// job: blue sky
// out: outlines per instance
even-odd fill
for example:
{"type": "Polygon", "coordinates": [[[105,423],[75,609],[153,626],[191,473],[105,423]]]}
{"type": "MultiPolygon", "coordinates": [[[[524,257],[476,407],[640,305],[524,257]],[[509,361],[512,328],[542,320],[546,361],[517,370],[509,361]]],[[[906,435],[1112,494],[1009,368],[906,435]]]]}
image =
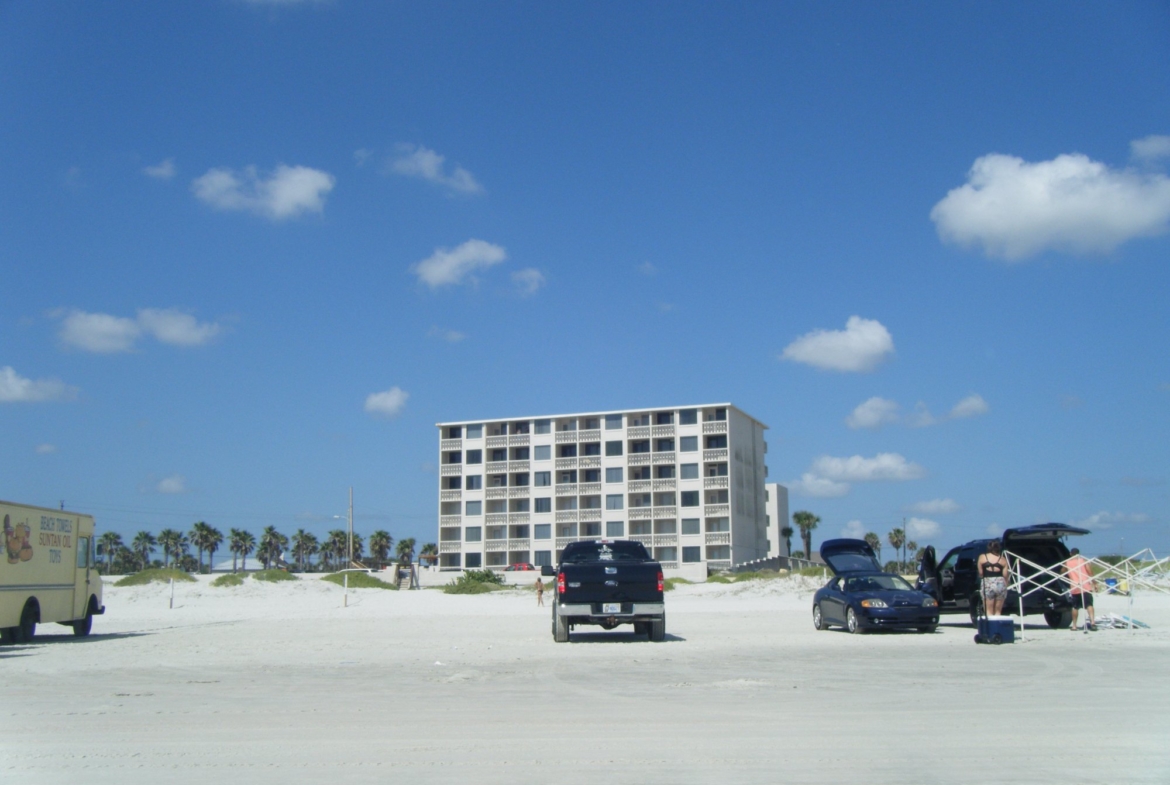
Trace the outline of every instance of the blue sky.
{"type": "Polygon", "coordinates": [[[815,539],[909,523],[919,542],[945,547],[1007,526],[1054,520],[1088,525],[1087,551],[1170,550],[1170,268],[1170,9],[1157,2],[1104,7],[1000,4],[623,4],[284,2],[207,1],[150,4],[0,3],[0,428],[0,498],[83,510],[124,534],[205,520],[217,526],[326,532],[354,486],[357,530],[436,540],[436,421],[730,400],[768,425],[770,479],[792,486],[791,507],[823,517],[815,539]]]}

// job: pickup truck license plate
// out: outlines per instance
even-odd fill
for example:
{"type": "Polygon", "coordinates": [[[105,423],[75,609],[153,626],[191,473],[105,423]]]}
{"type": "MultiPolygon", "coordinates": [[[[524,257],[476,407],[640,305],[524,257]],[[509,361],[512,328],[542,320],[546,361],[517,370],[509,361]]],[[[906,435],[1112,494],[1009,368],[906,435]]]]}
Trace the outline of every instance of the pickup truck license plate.
{"type": "Polygon", "coordinates": [[[621,603],[604,603],[602,607],[602,612],[612,614],[621,613],[621,603]]]}

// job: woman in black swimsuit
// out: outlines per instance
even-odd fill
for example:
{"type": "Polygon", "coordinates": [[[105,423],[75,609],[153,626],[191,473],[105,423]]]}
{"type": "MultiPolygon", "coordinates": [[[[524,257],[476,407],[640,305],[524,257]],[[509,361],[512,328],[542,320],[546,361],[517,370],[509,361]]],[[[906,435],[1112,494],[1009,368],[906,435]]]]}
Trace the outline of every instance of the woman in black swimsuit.
{"type": "Polygon", "coordinates": [[[982,581],[982,588],[985,607],[988,616],[1000,616],[1007,596],[1007,578],[1009,570],[1007,559],[1002,554],[1002,544],[997,540],[993,540],[988,547],[988,552],[980,556],[977,562],[977,571],[982,581]]]}

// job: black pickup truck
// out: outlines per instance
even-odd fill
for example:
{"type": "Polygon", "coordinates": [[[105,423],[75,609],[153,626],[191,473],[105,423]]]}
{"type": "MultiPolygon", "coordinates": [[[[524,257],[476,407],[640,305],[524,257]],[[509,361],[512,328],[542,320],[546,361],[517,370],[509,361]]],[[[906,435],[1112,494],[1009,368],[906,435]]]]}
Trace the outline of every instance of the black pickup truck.
{"type": "Polygon", "coordinates": [[[542,575],[555,576],[556,582],[552,614],[552,633],[556,642],[567,642],[572,628],[579,625],[597,625],[609,631],[621,624],[633,624],[636,634],[648,634],[650,641],[662,641],[665,637],[665,618],[662,566],[652,558],[640,542],[619,540],[598,540],[570,543],[564,550],[558,567],[542,566],[542,575]]]}

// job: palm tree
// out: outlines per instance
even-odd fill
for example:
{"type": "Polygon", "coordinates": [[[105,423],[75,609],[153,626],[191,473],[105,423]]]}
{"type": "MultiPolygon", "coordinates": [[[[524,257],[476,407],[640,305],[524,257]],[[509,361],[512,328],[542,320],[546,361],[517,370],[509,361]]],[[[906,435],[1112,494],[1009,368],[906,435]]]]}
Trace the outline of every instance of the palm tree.
{"type": "Polygon", "coordinates": [[[322,548],[322,552],[326,555],[332,569],[337,569],[337,566],[346,555],[348,551],[348,536],[345,530],[336,529],[329,532],[325,543],[322,548]]]}
{"type": "Polygon", "coordinates": [[[812,531],[816,528],[820,521],[819,517],[812,513],[807,511],[796,511],[792,517],[794,522],[799,529],[804,546],[805,559],[811,559],[812,555],[812,549],[811,545],[812,535],[812,531]]]}
{"type": "Polygon", "coordinates": [[[904,545],[906,538],[904,530],[900,528],[895,528],[888,533],[887,538],[889,542],[895,549],[896,555],[900,555],[900,548],[904,545]]]}
{"type": "Polygon", "coordinates": [[[864,537],[865,542],[874,550],[880,562],[881,546],[881,540],[879,535],[873,532],[867,532],[864,537]]]}
{"type": "Polygon", "coordinates": [[[240,533],[239,547],[238,550],[242,558],[241,569],[246,572],[246,557],[256,549],[256,537],[250,532],[243,529],[240,533]]]}
{"type": "Polygon", "coordinates": [[[424,560],[431,564],[438,560],[438,548],[436,543],[428,543],[423,545],[422,549],[420,551],[420,562],[424,560]]]}
{"type": "Polygon", "coordinates": [[[148,531],[139,531],[135,537],[132,544],[133,551],[138,555],[141,564],[140,569],[146,569],[149,565],[149,558],[157,542],[156,538],[148,531]]]}
{"type": "Polygon", "coordinates": [[[362,557],[364,548],[364,542],[360,535],[354,533],[352,536],[352,557],[354,561],[360,561],[362,557]]]}
{"type": "Polygon", "coordinates": [[[375,563],[383,567],[388,559],[390,550],[394,541],[390,534],[383,530],[377,530],[371,534],[368,543],[370,554],[375,563]]]}
{"type": "Polygon", "coordinates": [[[782,537],[784,537],[786,544],[786,552],[789,556],[792,554],[791,539],[795,531],[792,527],[786,525],[781,528],[780,533],[782,537]]]}
{"type": "Polygon", "coordinates": [[[179,550],[178,543],[179,539],[184,537],[181,532],[169,528],[165,528],[159,533],[157,542],[163,550],[164,558],[164,568],[169,567],[170,557],[177,556],[179,550]]]}
{"type": "Polygon", "coordinates": [[[267,568],[280,561],[281,555],[288,543],[288,537],[278,532],[274,526],[267,526],[261,534],[258,556],[267,568]]]}
{"type": "Polygon", "coordinates": [[[917,542],[908,540],[905,545],[903,561],[908,563],[910,554],[917,554],[919,547],[917,542]]]}
{"type": "Polygon", "coordinates": [[[106,573],[110,575],[112,567],[114,555],[123,545],[122,539],[120,535],[114,532],[104,532],[98,539],[103,554],[106,558],[106,573]]]}
{"type": "Polygon", "coordinates": [[[210,573],[213,568],[213,556],[223,542],[224,538],[222,533],[214,527],[208,526],[205,536],[205,547],[208,553],[208,572],[210,573]]]}
{"type": "Polygon", "coordinates": [[[401,564],[409,564],[413,562],[416,540],[413,538],[400,539],[397,545],[396,552],[401,564]]]}
{"type": "Polygon", "coordinates": [[[203,555],[205,548],[209,526],[203,521],[197,521],[192,526],[189,536],[190,543],[196,547],[198,554],[198,572],[202,573],[203,567],[203,555]]]}
{"type": "Polygon", "coordinates": [[[318,549],[318,542],[316,537],[312,534],[307,532],[303,529],[298,529],[291,539],[292,545],[292,552],[295,559],[300,570],[304,571],[306,568],[306,562],[318,549]]]}

